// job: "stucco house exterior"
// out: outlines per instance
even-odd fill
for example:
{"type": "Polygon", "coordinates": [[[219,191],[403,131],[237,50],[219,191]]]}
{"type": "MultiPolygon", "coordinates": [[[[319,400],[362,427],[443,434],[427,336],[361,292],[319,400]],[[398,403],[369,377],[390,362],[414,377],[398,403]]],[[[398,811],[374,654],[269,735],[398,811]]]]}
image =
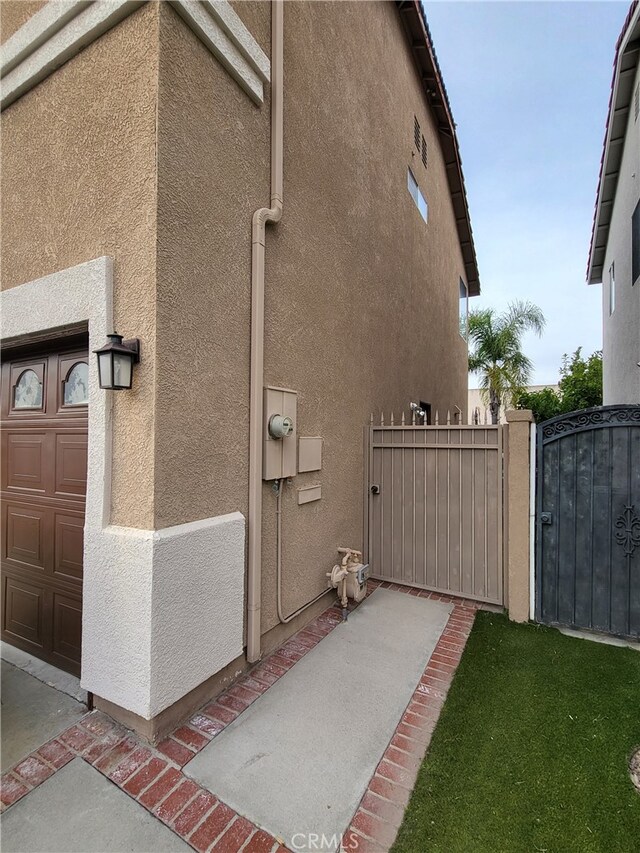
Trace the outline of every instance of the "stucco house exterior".
{"type": "Polygon", "coordinates": [[[616,45],[613,74],[586,279],[589,284],[602,283],[603,329],[603,401],[604,405],[640,402],[640,67],[640,5],[634,0],[616,45]]]}
{"type": "Polygon", "coordinates": [[[78,675],[98,707],[154,739],[328,606],[327,578],[340,547],[363,545],[363,428],[372,412],[407,409],[410,400],[425,400],[441,411],[467,410],[467,344],[459,329],[460,303],[479,292],[479,280],[455,126],[429,33],[418,2],[132,2],[1,2],[2,50],[2,639],[78,675]],[[113,331],[140,343],[130,391],[99,388],[96,355],[113,331]],[[292,432],[278,444],[268,432],[270,416],[291,416],[292,432]],[[280,492],[282,537],[278,543],[274,483],[280,492]]]}

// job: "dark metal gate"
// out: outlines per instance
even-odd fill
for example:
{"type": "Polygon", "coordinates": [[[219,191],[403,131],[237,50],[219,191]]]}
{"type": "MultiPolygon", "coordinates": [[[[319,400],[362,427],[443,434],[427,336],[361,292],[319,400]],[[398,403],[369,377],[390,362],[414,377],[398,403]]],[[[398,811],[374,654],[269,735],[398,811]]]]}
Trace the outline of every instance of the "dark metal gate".
{"type": "Polygon", "coordinates": [[[635,638],[640,637],[640,405],[593,408],[560,416],[538,425],[537,434],[536,563],[536,619],[547,624],[570,626],[635,638]]]}

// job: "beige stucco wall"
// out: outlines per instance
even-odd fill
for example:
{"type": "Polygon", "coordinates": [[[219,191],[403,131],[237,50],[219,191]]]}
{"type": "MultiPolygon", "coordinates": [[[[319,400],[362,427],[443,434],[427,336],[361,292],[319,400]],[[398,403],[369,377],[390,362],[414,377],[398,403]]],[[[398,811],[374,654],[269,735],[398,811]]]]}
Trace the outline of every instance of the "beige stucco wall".
{"type": "MultiPolygon", "coordinates": [[[[138,336],[143,344],[132,393],[114,395],[112,522],[132,527],[153,527],[154,442],[155,256],[156,211],[155,148],[158,6],[152,3],[139,9],[6,109],[2,115],[2,288],[9,288],[103,255],[114,258],[114,317],[117,331],[127,337],[138,336]]],[[[32,13],[41,3],[0,3],[4,34],[23,22],[29,6],[32,13]]]]}
{"type": "MultiPolygon", "coordinates": [[[[115,258],[115,315],[118,332],[141,337],[143,353],[132,394],[115,395],[113,522],[127,526],[159,528],[247,508],[251,214],[269,201],[269,100],[257,107],[165,2],[144,6],[11,106],[3,114],[3,183],[12,190],[2,194],[3,288],[106,254],[115,258]]],[[[464,269],[438,140],[394,3],[332,3],[287,3],[285,9],[285,144],[283,221],[267,230],[265,382],[298,391],[298,434],[324,437],[323,471],[294,478],[283,499],[283,607],[288,613],[323,589],[339,545],[363,546],[363,429],[371,412],[407,410],[410,399],[423,399],[442,411],[467,408],[466,346],[458,332],[458,280],[464,269]],[[407,166],[411,166],[430,207],[426,225],[407,191],[407,166]],[[427,170],[413,152],[414,113],[430,146],[427,170]],[[321,482],[322,500],[298,507],[295,488],[321,482]]],[[[275,498],[265,483],[263,527],[263,631],[275,624],[275,498]]],[[[270,46],[270,3],[245,2],[234,7],[267,54],[270,46]]]]}
{"type": "MultiPolygon", "coordinates": [[[[269,199],[269,108],[256,106],[167,4],[161,4],[158,136],[158,275],[157,298],[157,388],[155,524],[159,527],[235,511],[247,513],[250,277],[250,227],[253,210],[269,199]]],[[[264,4],[268,27],[270,4],[264,4]]]]}
{"type": "MultiPolygon", "coordinates": [[[[424,399],[440,409],[466,408],[466,346],[458,334],[458,281],[463,269],[443,165],[436,136],[394,4],[287,3],[285,9],[285,118],[284,215],[280,224],[267,230],[265,383],[298,391],[298,434],[324,436],[323,471],[299,476],[286,489],[283,504],[283,607],[288,613],[323,589],[339,545],[363,546],[363,428],[372,412],[406,409],[411,399],[424,399]],[[407,168],[411,163],[429,206],[429,223],[424,224],[407,190],[407,168]],[[418,116],[429,145],[429,169],[412,155],[414,113],[418,116]],[[295,488],[314,481],[322,484],[321,501],[298,507],[295,488]]],[[[158,292],[158,385],[156,451],[156,525],[163,526],[236,509],[246,512],[247,491],[250,268],[250,223],[253,210],[269,201],[269,104],[256,108],[166,5],[161,10],[159,129],[158,292]]],[[[263,527],[263,631],[275,626],[275,497],[265,483],[263,527]]],[[[234,6],[263,48],[269,52],[269,3],[241,3],[234,6]]]]}

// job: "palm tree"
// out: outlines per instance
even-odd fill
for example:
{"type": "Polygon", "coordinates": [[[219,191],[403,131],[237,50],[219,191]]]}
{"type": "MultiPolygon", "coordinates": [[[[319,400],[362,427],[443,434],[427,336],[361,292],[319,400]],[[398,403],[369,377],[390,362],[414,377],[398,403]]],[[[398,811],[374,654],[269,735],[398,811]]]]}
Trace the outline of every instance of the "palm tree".
{"type": "Polygon", "coordinates": [[[510,304],[504,313],[498,314],[491,308],[472,310],[469,315],[469,337],[471,349],[469,356],[469,371],[479,374],[481,395],[489,405],[493,425],[499,422],[500,407],[509,399],[513,399],[528,383],[532,368],[531,360],[521,351],[522,339],[525,332],[531,330],[540,336],[545,326],[545,319],[540,308],[529,302],[517,301],[510,304]]]}

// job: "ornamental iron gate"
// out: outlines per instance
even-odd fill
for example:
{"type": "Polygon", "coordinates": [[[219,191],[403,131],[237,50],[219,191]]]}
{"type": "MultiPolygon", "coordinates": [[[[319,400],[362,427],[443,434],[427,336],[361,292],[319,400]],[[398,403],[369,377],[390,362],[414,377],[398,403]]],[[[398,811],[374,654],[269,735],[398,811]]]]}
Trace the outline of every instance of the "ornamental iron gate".
{"type": "Polygon", "coordinates": [[[537,429],[536,568],[536,620],[547,624],[568,626],[635,638],[640,637],[640,406],[620,405],[589,409],[560,416],[540,424],[537,429]]]}

